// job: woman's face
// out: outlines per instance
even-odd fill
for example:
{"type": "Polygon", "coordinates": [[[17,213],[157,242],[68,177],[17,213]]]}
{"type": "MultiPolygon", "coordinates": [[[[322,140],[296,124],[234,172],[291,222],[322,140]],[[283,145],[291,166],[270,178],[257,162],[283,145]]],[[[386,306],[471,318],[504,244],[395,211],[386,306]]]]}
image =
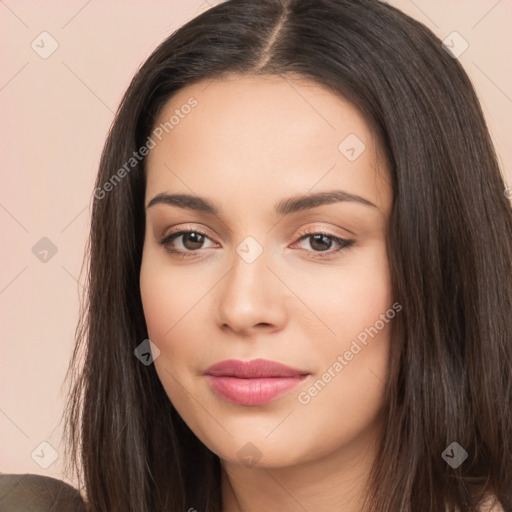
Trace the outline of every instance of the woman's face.
{"type": "Polygon", "coordinates": [[[147,160],[146,229],[140,280],[142,299],[150,339],[160,351],[154,365],[168,396],[187,425],[210,450],[231,463],[275,467],[292,465],[341,452],[354,458],[378,431],[390,343],[390,322],[400,307],[393,307],[385,237],[392,199],[386,166],[377,156],[376,142],[363,118],[352,105],[313,82],[272,77],[239,76],[232,79],[199,83],[182,89],[166,105],[156,123],[147,160]],[[227,359],[243,361],[266,359],[299,370],[290,376],[270,377],[256,373],[253,378],[205,375],[209,367],[227,359]],[[193,232],[169,238],[179,230],[193,232]]]}

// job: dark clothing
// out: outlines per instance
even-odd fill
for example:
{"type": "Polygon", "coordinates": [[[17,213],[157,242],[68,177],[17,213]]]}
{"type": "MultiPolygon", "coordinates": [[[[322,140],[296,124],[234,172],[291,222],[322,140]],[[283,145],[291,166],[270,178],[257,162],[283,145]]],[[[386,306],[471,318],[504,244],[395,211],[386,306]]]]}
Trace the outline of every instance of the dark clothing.
{"type": "Polygon", "coordinates": [[[0,512],[87,512],[86,505],[80,494],[75,488],[64,482],[54,478],[33,474],[0,474],[0,512]]]}

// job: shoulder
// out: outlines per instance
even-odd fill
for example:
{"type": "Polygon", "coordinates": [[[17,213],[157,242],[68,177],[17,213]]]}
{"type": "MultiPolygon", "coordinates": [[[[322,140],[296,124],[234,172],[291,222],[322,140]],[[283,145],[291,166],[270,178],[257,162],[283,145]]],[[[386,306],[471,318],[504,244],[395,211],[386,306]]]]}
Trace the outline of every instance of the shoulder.
{"type": "Polygon", "coordinates": [[[87,512],[86,506],[79,492],[72,486],[58,479],[34,474],[0,474],[0,511],[5,512],[87,512]]]}

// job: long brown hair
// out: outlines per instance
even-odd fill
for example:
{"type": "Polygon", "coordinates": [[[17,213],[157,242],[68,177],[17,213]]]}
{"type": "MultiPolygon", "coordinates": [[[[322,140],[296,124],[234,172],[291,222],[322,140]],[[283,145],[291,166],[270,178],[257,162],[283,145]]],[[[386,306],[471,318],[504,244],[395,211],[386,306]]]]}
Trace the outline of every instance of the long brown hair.
{"type": "Polygon", "coordinates": [[[168,37],[143,64],[124,95],[105,145],[96,182],[87,255],[87,285],[77,332],[77,343],[68,374],[72,381],[66,418],[69,462],[83,483],[90,510],[100,512],[221,511],[219,458],[202,444],[177,413],[161,385],[153,365],[145,366],[134,356],[134,349],[148,337],[140,296],[139,279],[144,236],[145,159],[128,170],[125,163],[146,143],[160,110],[176,91],[195,82],[236,74],[295,75],[311,79],[352,102],[372,124],[389,161],[394,198],[388,233],[388,250],[394,299],[404,307],[394,321],[383,438],[371,476],[367,511],[399,512],[477,511],[484,494],[495,494],[506,510],[512,510],[512,337],[512,214],[497,160],[476,94],[460,63],[445,51],[430,30],[392,7],[376,0],[229,0],[199,15],[168,37]],[[455,441],[469,454],[467,460],[454,469],[441,455],[455,441]]]}

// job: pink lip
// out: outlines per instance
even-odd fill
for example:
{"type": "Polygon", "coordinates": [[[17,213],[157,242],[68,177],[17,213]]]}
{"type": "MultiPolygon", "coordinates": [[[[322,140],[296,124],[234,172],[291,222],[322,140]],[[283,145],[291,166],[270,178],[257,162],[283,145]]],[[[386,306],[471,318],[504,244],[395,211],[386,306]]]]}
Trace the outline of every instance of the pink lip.
{"type": "Polygon", "coordinates": [[[205,372],[209,384],[213,391],[222,398],[232,403],[240,405],[258,405],[263,404],[289,391],[297,386],[310,374],[306,371],[292,368],[282,364],[262,359],[257,359],[252,361],[226,360],[209,367],[205,372]]]}

